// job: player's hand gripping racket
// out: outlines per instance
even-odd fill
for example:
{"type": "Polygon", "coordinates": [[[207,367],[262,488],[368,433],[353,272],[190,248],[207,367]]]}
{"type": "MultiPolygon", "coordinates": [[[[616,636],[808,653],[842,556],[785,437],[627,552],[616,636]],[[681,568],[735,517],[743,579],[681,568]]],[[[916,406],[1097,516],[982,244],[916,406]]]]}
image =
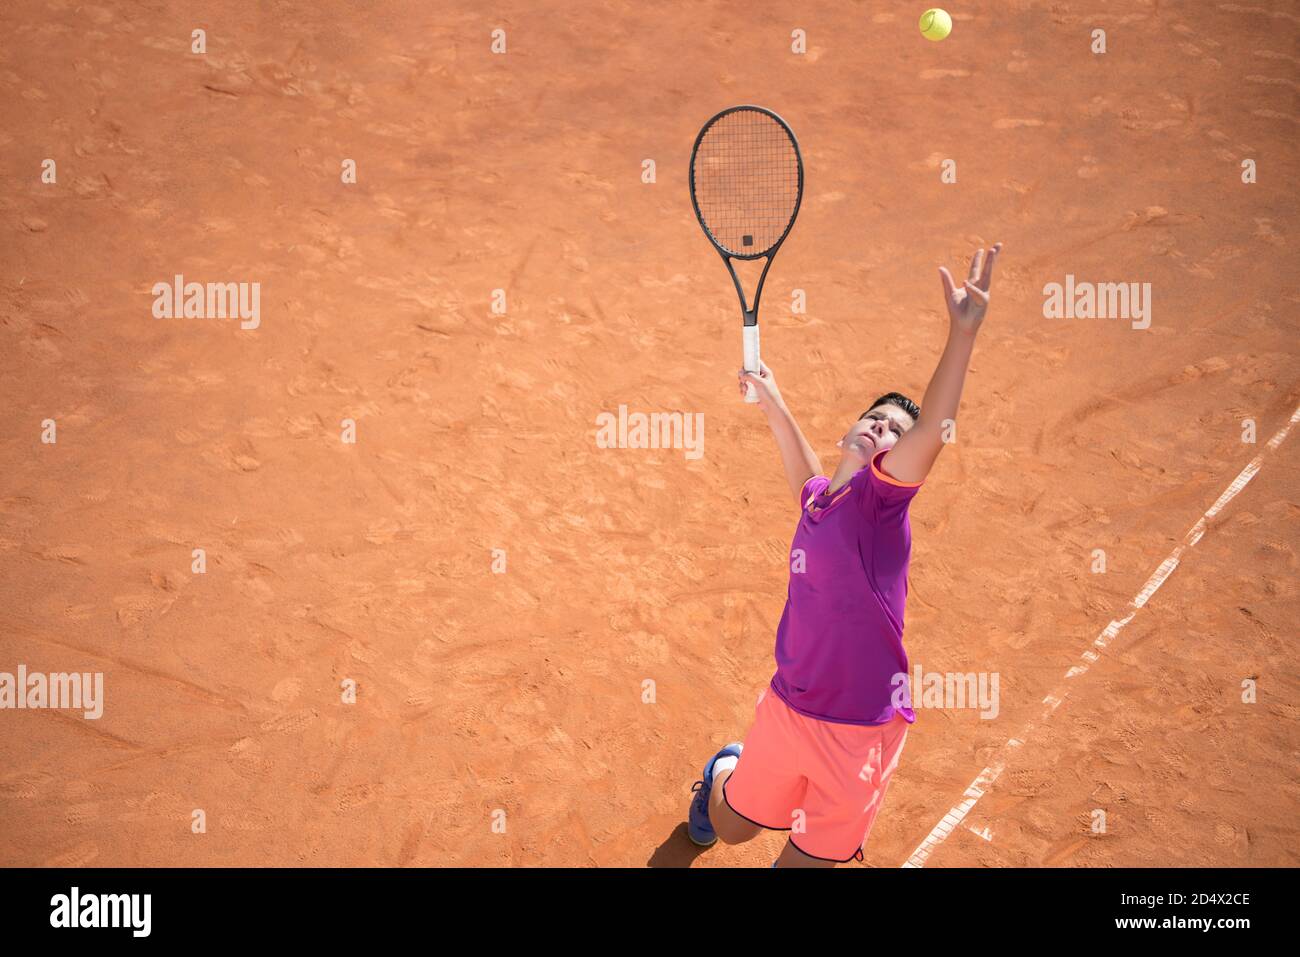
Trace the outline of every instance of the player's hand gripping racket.
{"type": "MultiPolygon", "coordinates": [[[[735,285],[743,313],[743,368],[750,372],[760,372],[759,341],[757,315],[762,289],[770,265],[793,225],[801,203],[803,187],[803,166],[796,138],[787,123],[770,110],[755,106],[736,106],[718,113],[705,124],[694,144],[690,169],[690,190],[695,213],[705,233],[724,260],[735,285]],[[767,257],[750,306],[731,260],[755,260],[767,257]]],[[[759,401],[752,382],[746,391],[746,402],[759,401]]]]}

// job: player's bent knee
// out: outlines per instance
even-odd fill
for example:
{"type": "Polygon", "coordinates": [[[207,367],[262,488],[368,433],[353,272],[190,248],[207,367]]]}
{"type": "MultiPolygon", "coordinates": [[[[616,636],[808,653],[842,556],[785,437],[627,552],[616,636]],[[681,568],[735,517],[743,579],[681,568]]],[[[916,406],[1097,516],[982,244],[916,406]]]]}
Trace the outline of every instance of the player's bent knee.
{"type": "Polygon", "coordinates": [[[724,801],[711,812],[712,823],[716,834],[721,842],[727,844],[738,844],[748,842],[761,831],[761,827],[737,814],[724,801]]]}
{"type": "Polygon", "coordinates": [[[745,843],[754,838],[762,829],[757,825],[739,818],[737,821],[724,828],[715,828],[721,843],[733,845],[745,843]]]}

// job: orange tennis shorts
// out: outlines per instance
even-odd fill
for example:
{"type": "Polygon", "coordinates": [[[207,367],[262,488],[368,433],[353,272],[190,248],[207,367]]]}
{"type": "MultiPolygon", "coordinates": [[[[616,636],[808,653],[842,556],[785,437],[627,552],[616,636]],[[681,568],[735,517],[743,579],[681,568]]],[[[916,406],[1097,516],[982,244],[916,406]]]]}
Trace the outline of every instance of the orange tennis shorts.
{"type": "Polygon", "coordinates": [[[723,784],[723,797],[730,808],[742,817],[767,829],[790,831],[790,842],[808,856],[842,863],[857,857],[867,838],[901,754],[909,723],[899,715],[884,725],[854,725],[816,720],[792,710],[769,686],[758,702],[755,721],[746,737],[738,764],[723,784]]]}

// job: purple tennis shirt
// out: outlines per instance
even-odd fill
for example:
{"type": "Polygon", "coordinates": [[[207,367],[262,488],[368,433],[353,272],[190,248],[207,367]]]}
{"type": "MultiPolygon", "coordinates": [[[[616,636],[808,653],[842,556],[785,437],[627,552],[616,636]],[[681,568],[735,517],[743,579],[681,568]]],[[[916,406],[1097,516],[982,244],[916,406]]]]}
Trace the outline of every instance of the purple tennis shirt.
{"type": "Polygon", "coordinates": [[[881,470],[885,449],[832,496],[827,494],[830,479],[819,475],[808,480],[800,494],[803,509],[791,546],[791,568],[787,602],[778,628],[775,652],[777,669],[770,686],[796,712],[818,720],[859,725],[883,725],[900,713],[909,724],[916,720],[905,691],[898,708],[893,706],[894,676],[908,673],[908,661],[902,640],[911,536],[907,507],[921,485],[899,482],[881,470]]]}

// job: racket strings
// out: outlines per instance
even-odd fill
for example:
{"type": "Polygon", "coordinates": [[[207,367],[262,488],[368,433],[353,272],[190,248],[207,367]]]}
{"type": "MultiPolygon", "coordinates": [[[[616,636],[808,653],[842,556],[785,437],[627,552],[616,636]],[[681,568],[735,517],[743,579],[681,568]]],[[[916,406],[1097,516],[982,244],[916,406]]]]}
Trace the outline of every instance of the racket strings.
{"type": "Polygon", "coordinates": [[[768,252],[786,232],[796,212],[800,195],[800,171],[797,150],[787,129],[768,114],[754,110],[738,110],[724,116],[711,125],[698,145],[693,166],[695,194],[702,222],[719,245],[732,254],[754,256],[768,252]]]}

